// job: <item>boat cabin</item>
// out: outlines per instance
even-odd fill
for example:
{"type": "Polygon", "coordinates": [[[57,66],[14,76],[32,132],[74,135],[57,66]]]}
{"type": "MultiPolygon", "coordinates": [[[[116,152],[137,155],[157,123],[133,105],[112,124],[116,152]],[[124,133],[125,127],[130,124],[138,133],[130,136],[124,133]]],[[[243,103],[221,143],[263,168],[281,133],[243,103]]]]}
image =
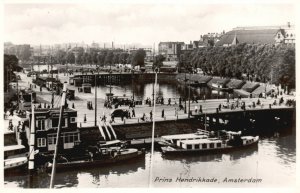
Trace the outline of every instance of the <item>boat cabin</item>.
{"type": "Polygon", "coordinates": [[[172,135],[162,136],[161,139],[166,142],[172,144],[177,144],[179,147],[179,143],[184,140],[191,140],[202,139],[207,138],[207,135],[205,134],[192,133],[190,134],[184,134],[172,135]]]}
{"type": "Polygon", "coordinates": [[[26,153],[26,149],[24,145],[10,145],[8,146],[4,146],[4,159],[12,158],[17,157],[21,155],[26,153]]]}
{"type": "Polygon", "coordinates": [[[201,150],[210,149],[215,149],[222,148],[226,147],[226,143],[223,142],[225,141],[219,140],[216,138],[215,140],[207,139],[203,139],[189,140],[181,141],[179,145],[179,147],[184,148],[182,149],[196,150],[203,149],[201,150]]]}

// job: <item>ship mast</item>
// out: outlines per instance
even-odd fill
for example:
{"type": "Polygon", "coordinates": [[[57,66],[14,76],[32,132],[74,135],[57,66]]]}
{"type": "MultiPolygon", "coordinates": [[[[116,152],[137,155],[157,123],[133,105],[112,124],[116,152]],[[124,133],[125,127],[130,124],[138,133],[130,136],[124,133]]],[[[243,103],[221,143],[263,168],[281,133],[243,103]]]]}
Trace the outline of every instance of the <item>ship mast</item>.
{"type": "Polygon", "coordinates": [[[60,136],[62,123],[62,117],[64,110],[65,106],[66,92],[67,88],[67,84],[65,82],[64,84],[61,103],[60,109],[59,120],[57,132],[56,139],[57,139],[56,142],[54,155],[52,167],[51,179],[50,184],[50,188],[53,188],[54,186],[54,182],[56,170],[56,166],[58,150],[60,140],[60,136]]]}

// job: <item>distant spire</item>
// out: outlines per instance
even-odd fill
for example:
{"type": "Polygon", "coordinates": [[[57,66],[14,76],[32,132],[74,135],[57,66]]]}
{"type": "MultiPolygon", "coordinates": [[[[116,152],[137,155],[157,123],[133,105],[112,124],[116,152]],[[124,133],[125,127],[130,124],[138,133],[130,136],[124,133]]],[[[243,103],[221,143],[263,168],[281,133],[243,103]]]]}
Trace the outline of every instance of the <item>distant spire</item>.
{"type": "Polygon", "coordinates": [[[236,31],[235,34],[232,44],[233,45],[237,45],[239,42],[237,38],[236,31]]]}

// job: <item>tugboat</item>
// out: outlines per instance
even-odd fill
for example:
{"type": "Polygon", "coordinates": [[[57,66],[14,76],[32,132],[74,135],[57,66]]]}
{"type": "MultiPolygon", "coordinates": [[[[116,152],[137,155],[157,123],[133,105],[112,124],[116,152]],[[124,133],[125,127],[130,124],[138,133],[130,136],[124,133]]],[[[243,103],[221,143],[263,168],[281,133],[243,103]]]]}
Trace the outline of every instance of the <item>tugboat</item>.
{"type": "Polygon", "coordinates": [[[257,145],[259,140],[259,136],[243,136],[241,135],[241,131],[237,132],[227,131],[221,131],[223,135],[218,134],[218,137],[211,137],[200,139],[177,141],[176,146],[167,146],[161,147],[162,153],[165,154],[177,154],[186,153],[203,154],[215,152],[216,153],[220,153],[225,152],[231,150],[243,148],[251,146],[257,145]]]}

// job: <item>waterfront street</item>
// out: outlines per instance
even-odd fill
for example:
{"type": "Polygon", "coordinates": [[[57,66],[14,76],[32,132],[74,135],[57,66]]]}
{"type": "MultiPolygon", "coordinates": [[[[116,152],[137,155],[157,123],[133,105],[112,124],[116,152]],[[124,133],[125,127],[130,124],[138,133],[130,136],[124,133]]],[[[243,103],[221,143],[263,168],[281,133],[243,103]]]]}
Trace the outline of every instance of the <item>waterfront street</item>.
{"type": "MultiPolygon", "coordinates": [[[[95,103],[94,94],[95,90],[92,86],[92,93],[88,93],[78,92],[77,87],[68,84],[67,88],[75,90],[75,100],[68,101],[68,107],[74,106],[77,111],[78,116],[77,119],[78,127],[93,126],[95,119],[95,110],[87,110],[87,101],[92,101],[93,107],[94,109],[94,101],[95,103]],[[86,121],[83,120],[86,116],[86,121]]],[[[156,106],[156,110],[154,115],[156,121],[169,120],[184,119],[188,118],[188,114],[182,110],[178,111],[179,107],[179,102],[176,98],[176,105],[174,100],[172,100],[171,105],[167,105],[167,99],[164,105],[158,104],[156,106]],[[164,117],[162,117],[162,110],[164,110],[164,117]],[[177,109],[178,113],[175,113],[175,109],[177,109]]],[[[221,103],[222,107],[221,112],[234,111],[229,108],[223,108],[223,105],[227,103],[227,99],[210,99],[208,100],[198,100],[197,103],[191,101],[190,105],[190,109],[192,112],[192,114],[196,114],[195,109],[199,110],[201,104],[203,113],[214,113],[221,103]]],[[[242,98],[241,101],[245,101],[247,109],[252,109],[253,102],[256,104],[259,99],[262,104],[255,107],[257,109],[268,109],[270,104],[272,104],[272,108],[283,108],[287,107],[283,104],[279,105],[279,98],[282,97],[286,100],[289,99],[296,99],[291,95],[285,95],[281,96],[278,96],[278,99],[273,98],[269,97],[265,98],[242,98]],[[277,105],[273,105],[274,100],[277,100],[277,105]]],[[[116,118],[112,124],[137,123],[142,122],[141,118],[144,112],[149,122],[150,120],[150,112],[154,109],[148,105],[142,104],[144,105],[138,105],[134,108],[135,110],[136,117],[132,117],[131,119],[125,119],[122,122],[121,118],[116,118]]],[[[100,117],[107,116],[107,121],[111,121],[110,114],[114,109],[105,108],[104,105],[105,98],[97,98],[97,121],[100,121],[100,117]]],[[[37,98],[40,104],[41,102],[44,108],[44,103],[51,104],[52,94],[44,87],[41,93],[38,85],[32,89],[37,93],[37,98]]],[[[23,73],[18,73],[22,79],[19,83],[19,88],[29,88],[29,85],[32,84],[32,78],[27,76],[23,73]]],[[[69,76],[62,73],[58,75],[61,82],[69,82],[69,76]]],[[[54,103],[56,108],[60,103],[61,96],[55,95],[54,103]]],[[[132,115],[132,110],[127,106],[123,106],[118,108],[120,108],[129,110],[132,115]]],[[[238,99],[230,99],[229,104],[233,103],[238,99]]],[[[188,110],[188,100],[186,103],[187,112],[188,110]]],[[[237,108],[236,110],[241,110],[241,108],[237,108]]],[[[184,107],[184,102],[182,102],[182,103],[184,107]]]]}

